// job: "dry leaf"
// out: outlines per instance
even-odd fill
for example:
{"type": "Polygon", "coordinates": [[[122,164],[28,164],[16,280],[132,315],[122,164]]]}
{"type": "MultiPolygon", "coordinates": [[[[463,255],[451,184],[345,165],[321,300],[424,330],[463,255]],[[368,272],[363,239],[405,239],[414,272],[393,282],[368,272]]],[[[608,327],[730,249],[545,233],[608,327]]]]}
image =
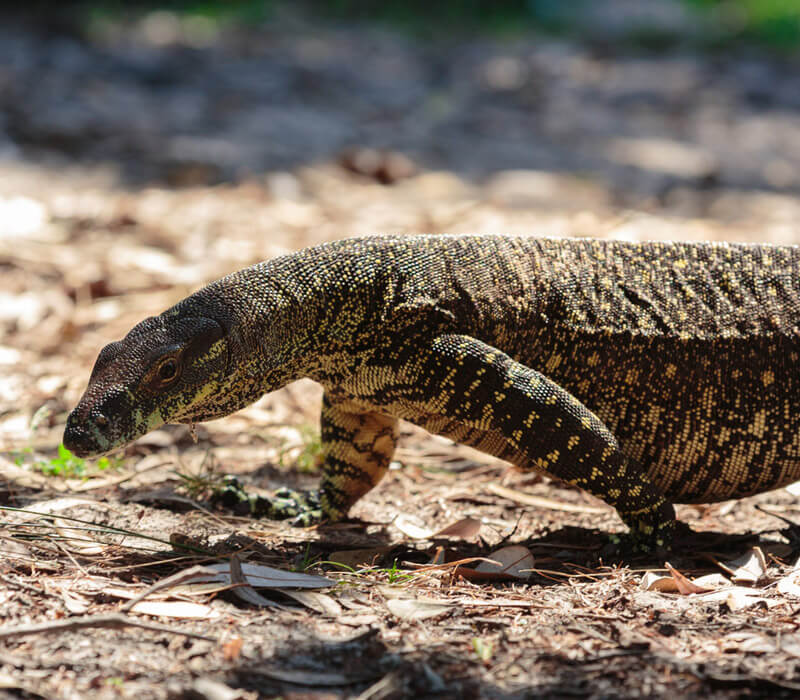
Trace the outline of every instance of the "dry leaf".
{"type": "Polygon", "coordinates": [[[735,611],[747,608],[757,604],[764,603],[768,608],[776,603],[760,596],[753,595],[753,591],[738,587],[734,587],[728,591],[728,595],[725,599],[726,604],[731,611],[735,611]]]}
{"type": "Polygon", "coordinates": [[[225,684],[207,677],[201,677],[195,679],[191,685],[191,692],[184,691],[184,697],[198,698],[201,700],[245,700],[253,696],[242,689],[233,689],[225,684]]]}
{"type": "Polygon", "coordinates": [[[739,644],[738,650],[741,652],[750,653],[773,653],[777,650],[774,643],[767,638],[762,636],[760,637],[753,635],[750,639],[746,640],[739,644]]]}
{"type": "Polygon", "coordinates": [[[33,504],[24,509],[29,512],[19,513],[15,513],[15,516],[24,520],[30,520],[38,517],[41,515],[48,515],[68,509],[75,506],[88,506],[100,508],[107,510],[111,507],[107,504],[90,499],[71,497],[62,497],[33,504]]]}
{"type": "Polygon", "coordinates": [[[62,599],[67,610],[72,614],[81,615],[86,613],[89,607],[89,601],[82,596],[80,596],[68,591],[62,590],[61,593],[62,599]]]}
{"type": "MultiPolygon", "coordinates": [[[[529,578],[535,563],[533,555],[527,548],[520,545],[515,545],[502,548],[492,553],[488,557],[489,561],[482,561],[472,570],[485,580],[490,580],[493,576],[497,580],[512,578],[525,580],[529,578]]],[[[459,567],[457,572],[462,575],[467,570],[465,578],[469,578],[469,567],[459,567]]]]}
{"type": "Polygon", "coordinates": [[[229,570],[231,583],[236,586],[232,589],[233,593],[242,600],[252,605],[259,607],[273,607],[282,608],[280,604],[269,600],[260,595],[247,581],[243,575],[240,561],[235,554],[229,561],[230,566],[229,570]]]}
{"type": "Polygon", "coordinates": [[[671,592],[678,592],[678,587],[674,577],[667,575],[661,575],[654,572],[646,572],[641,581],[640,588],[646,591],[671,592]]]}
{"type": "MultiPolygon", "coordinates": [[[[211,583],[231,586],[234,594],[249,604],[260,607],[271,607],[282,608],[286,607],[261,595],[254,588],[282,589],[291,588],[319,588],[331,586],[334,582],[324,577],[280,570],[262,565],[241,563],[236,558],[232,558],[229,563],[214,564],[204,568],[213,570],[219,573],[200,573],[193,577],[194,583],[190,585],[196,586],[198,582],[207,584],[211,583]]],[[[336,613],[327,613],[335,606],[326,606],[317,599],[315,603],[318,607],[310,606],[314,609],[322,608],[327,614],[339,614],[342,610],[336,606],[336,613]]]]}
{"type": "Polygon", "coordinates": [[[238,598],[251,605],[258,607],[269,607],[281,609],[285,609],[285,606],[270,600],[261,595],[249,585],[234,587],[232,591],[238,598]]]}
{"type": "Polygon", "coordinates": [[[780,579],[777,583],[777,590],[782,594],[800,598],[800,570],[795,569],[786,576],[780,579]]]}
{"type": "MultiPolygon", "coordinates": [[[[219,583],[215,582],[208,582],[204,583],[194,583],[180,584],[167,588],[162,591],[150,592],[147,597],[150,599],[157,599],[164,600],[177,597],[204,596],[230,589],[230,584],[219,583]]],[[[141,589],[131,590],[115,587],[103,588],[102,594],[130,600],[141,594],[141,589]]]]}
{"type": "Polygon", "coordinates": [[[784,487],[787,492],[793,496],[797,496],[800,495],[800,481],[796,481],[784,487]]]}
{"type": "Polygon", "coordinates": [[[739,583],[756,583],[766,575],[767,565],[763,552],[759,547],[755,546],[747,553],[733,560],[725,562],[716,562],[721,568],[731,575],[733,581],[739,583]]]}
{"type": "Polygon", "coordinates": [[[424,526],[418,517],[407,514],[399,514],[392,523],[400,531],[407,536],[413,539],[430,539],[435,534],[432,530],[424,526]]]}
{"type": "Polygon", "coordinates": [[[716,573],[709,574],[699,577],[692,582],[696,585],[708,589],[716,589],[731,585],[731,581],[720,574],[716,573]]]}
{"type": "Polygon", "coordinates": [[[718,602],[725,602],[732,611],[740,610],[763,602],[768,607],[772,607],[780,603],[779,601],[767,599],[758,595],[758,591],[748,588],[737,586],[712,591],[690,597],[693,602],[705,603],[718,602]]]}
{"type": "Polygon", "coordinates": [[[678,592],[683,595],[687,595],[708,592],[708,589],[694,583],[667,562],[665,562],[665,566],[672,576],[675,581],[678,592]]]}
{"type": "MultiPolygon", "coordinates": [[[[322,588],[332,586],[335,582],[322,576],[305,574],[297,572],[285,571],[262,565],[241,563],[241,571],[249,585],[259,588],[322,588]]],[[[231,583],[230,568],[227,563],[219,563],[206,567],[220,572],[215,576],[198,576],[195,581],[214,581],[226,583],[231,583]]]]}
{"type": "Polygon", "coordinates": [[[464,598],[448,602],[452,603],[457,603],[459,606],[468,607],[537,607],[540,603],[524,600],[494,598],[496,599],[483,599],[464,598]]]}
{"type": "Polygon", "coordinates": [[[222,645],[223,656],[226,661],[233,661],[239,658],[243,645],[243,639],[238,636],[229,640],[222,645]]]}
{"type": "Polygon", "coordinates": [[[32,238],[41,239],[45,225],[49,219],[49,215],[44,205],[38,201],[25,196],[0,197],[0,238],[32,238]]]}
{"type": "Polygon", "coordinates": [[[315,687],[345,686],[365,681],[375,677],[377,673],[366,672],[362,674],[347,674],[332,672],[322,672],[302,669],[288,670],[253,667],[248,667],[243,671],[262,675],[280,681],[299,685],[315,687]]]}
{"type": "Polygon", "coordinates": [[[432,601],[426,601],[414,599],[394,599],[386,601],[386,606],[391,613],[397,617],[404,620],[422,620],[438,616],[450,610],[452,606],[432,601]]]}
{"type": "Polygon", "coordinates": [[[481,528],[481,522],[477,519],[466,517],[440,530],[434,534],[434,537],[449,537],[467,540],[477,536],[481,528]]]}
{"type": "Polygon", "coordinates": [[[353,627],[371,626],[378,623],[380,619],[379,615],[371,614],[348,614],[340,616],[336,619],[336,622],[353,627]]]}
{"type": "Polygon", "coordinates": [[[774,641],[767,637],[749,632],[736,632],[727,635],[720,640],[723,644],[727,642],[731,643],[732,648],[729,651],[749,653],[774,653],[777,649],[774,641]]]}
{"type": "Polygon", "coordinates": [[[12,569],[21,561],[33,562],[34,558],[29,549],[21,542],[9,536],[3,535],[0,538],[2,550],[2,557],[0,557],[0,572],[4,573],[12,569]]]}
{"type": "Polygon", "coordinates": [[[341,615],[343,611],[341,606],[331,597],[317,591],[299,591],[283,590],[280,592],[305,606],[322,614],[334,617],[341,615]]]}
{"type": "Polygon", "coordinates": [[[195,603],[179,601],[170,602],[150,601],[141,601],[133,606],[131,610],[137,613],[160,617],[168,617],[184,619],[205,619],[209,620],[219,618],[222,614],[209,606],[195,603]]]}
{"type": "MultiPolygon", "coordinates": [[[[643,577],[640,586],[641,590],[668,593],[680,592],[676,578],[671,575],[663,575],[652,572],[647,572],[643,577]]],[[[692,585],[698,587],[704,590],[716,589],[724,586],[730,586],[731,582],[723,576],[715,573],[700,577],[689,583],[692,585]]]]}
{"type": "Polygon", "coordinates": [[[67,526],[58,526],[59,523],[66,522],[59,519],[54,521],[57,526],[54,529],[62,538],[69,551],[84,556],[91,556],[101,554],[107,550],[109,545],[105,543],[98,542],[92,539],[95,534],[89,531],[76,530],[67,526]]]}
{"type": "MultiPolygon", "coordinates": [[[[102,595],[118,598],[125,600],[129,600],[139,596],[143,589],[139,588],[135,589],[128,589],[111,586],[102,591],[102,595]]],[[[173,592],[165,592],[161,591],[159,592],[151,593],[149,597],[157,599],[167,599],[173,592]]]]}
{"type": "MultiPolygon", "coordinates": [[[[49,479],[42,474],[36,473],[15,464],[11,461],[1,456],[0,457],[0,477],[3,481],[17,485],[19,487],[42,489],[46,487],[51,487],[55,480],[49,479]]],[[[0,385],[0,393],[2,393],[2,388],[0,385]]]]}

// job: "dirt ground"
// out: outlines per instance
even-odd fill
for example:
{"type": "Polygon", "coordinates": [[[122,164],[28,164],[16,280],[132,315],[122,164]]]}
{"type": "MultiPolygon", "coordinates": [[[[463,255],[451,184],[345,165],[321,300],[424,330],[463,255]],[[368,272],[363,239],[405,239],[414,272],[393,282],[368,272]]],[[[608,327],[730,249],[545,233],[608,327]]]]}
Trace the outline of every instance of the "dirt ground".
{"type": "Polygon", "coordinates": [[[98,23],[86,36],[0,22],[0,504],[16,510],[0,511],[0,697],[282,698],[796,697],[800,690],[800,570],[796,570],[799,510],[794,487],[739,501],[677,509],[694,531],[664,563],[663,557],[605,561],[599,555],[608,533],[624,530],[613,510],[594,499],[407,426],[390,476],[354,508],[349,523],[307,529],[231,515],[210,506],[203,495],[216,473],[236,473],[252,488],[314,485],[320,389],[307,380],[293,384],[232,417],[198,426],[196,443],[184,426],[158,430],[99,467],[58,452],[66,414],[79,398],[99,348],[206,282],[254,262],[308,245],[357,234],[475,232],[655,239],[800,242],[800,98],[797,64],[749,51],[736,54],[639,54],[619,47],[538,37],[457,39],[427,44],[384,30],[316,25],[288,17],[256,32],[191,24],[161,13],[132,24],[98,23]],[[236,571],[239,564],[263,565],[312,577],[250,588],[236,571]],[[232,561],[228,580],[203,584],[186,569],[232,561]],[[179,580],[136,603],[134,597],[175,573],[179,580]],[[473,568],[487,558],[505,562],[479,575],[473,568]]]}

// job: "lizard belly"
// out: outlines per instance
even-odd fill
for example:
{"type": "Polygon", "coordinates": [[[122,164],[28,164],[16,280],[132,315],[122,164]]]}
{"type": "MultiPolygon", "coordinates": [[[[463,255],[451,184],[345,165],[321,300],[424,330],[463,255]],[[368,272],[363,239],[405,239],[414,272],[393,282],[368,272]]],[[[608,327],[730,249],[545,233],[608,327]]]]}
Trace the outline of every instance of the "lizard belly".
{"type": "Polygon", "coordinates": [[[341,405],[345,406],[354,411],[377,411],[403,419],[420,427],[432,434],[442,436],[510,463],[522,469],[535,471],[553,477],[514,447],[499,430],[483,430],[459,420],[423,411],[417,404],[398,401],[377,404],[351,394],[344,398],[340,396],[341,405]]]}
{"type": "Polygon", "coordinates": [[[538,468],[536,464],[510,444],[499,430],[482,430],[468,425],[460,421],[437,416],[432,416],[416,423],[431,433],[443,436],[456,442],[473,448],[524,469],[538,472],[553,477],[543,469],[538,468]]]}

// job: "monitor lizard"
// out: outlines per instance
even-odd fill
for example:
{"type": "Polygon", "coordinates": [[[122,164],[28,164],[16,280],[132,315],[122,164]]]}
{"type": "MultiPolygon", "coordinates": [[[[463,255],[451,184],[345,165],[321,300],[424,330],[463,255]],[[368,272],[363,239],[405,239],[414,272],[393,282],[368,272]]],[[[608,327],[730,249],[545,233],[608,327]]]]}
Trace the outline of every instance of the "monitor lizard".
{"type": "Polygon", "coordinates": [[[800,248],[754,244],[650,242],[459,235],[357,237],[320,245],[242,269],[206,286],[158,316],[144,319],[121,340],[102,349],[85,393],[68,418],[63,443],[78,456],[98,455],[118,448],[166,423],[191,424],[227,415],[297,378],[310,377],[324,387],[320,429],[324,460],[320,490],[307,495],[283,490],[273,499],[251,499],[256,512],[273,517],[295,517],[300,524],[339,519],[385,475],[396,445],[399,418],[517,465],[574,484],[614,506],[640,547],[668,546],[675,529],[674,503],[704,503],[752,495],[800,479],[800,248]]]}

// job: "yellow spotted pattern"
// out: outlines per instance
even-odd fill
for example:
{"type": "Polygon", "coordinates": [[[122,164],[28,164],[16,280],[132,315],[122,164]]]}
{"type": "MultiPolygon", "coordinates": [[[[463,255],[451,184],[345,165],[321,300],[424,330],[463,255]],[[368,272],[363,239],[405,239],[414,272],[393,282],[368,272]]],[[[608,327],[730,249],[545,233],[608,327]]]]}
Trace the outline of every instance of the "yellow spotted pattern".
{"type": "Polygon", "coordinates": [[[389,236],[350,239],[312,248],[234,273],[184,300],[163,316],[227,313],[229,372],[210,396],[194,400],[192,415],[198,418],[227,414],[296,378],[307,375],[324,385],[322,514],[338,519],[385,474],[394,449],[398,419],[404,419],[528,469],[537,470],[581,487],[612,504],[637,535],[652,542],[665,543],[674,527],[673,502],[707,502],[758,493],[800,478],[800,258],[797,248],[717,243],[645,243],[494,236],[389,236]]]}

